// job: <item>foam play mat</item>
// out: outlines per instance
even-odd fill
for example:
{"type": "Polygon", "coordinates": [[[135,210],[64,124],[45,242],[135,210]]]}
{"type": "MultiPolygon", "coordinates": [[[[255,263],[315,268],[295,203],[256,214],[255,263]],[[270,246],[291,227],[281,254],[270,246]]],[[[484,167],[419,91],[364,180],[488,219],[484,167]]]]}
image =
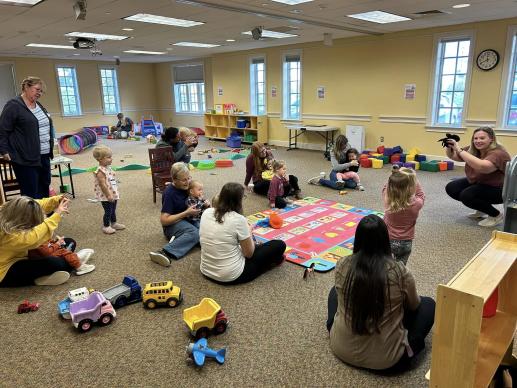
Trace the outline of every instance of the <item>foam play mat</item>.
{"type": "MultiPolygon", "coordinates": [[[[356,207],[333,201],[312,197],[307,197],[281,210],[275,210],[283,220],[283,226],[279,229],[257,226],[254,230],[254,234],[258,242],[264,242],[275,239],[283,240],[287,244],[286,260],[305,267],[309,267],[314,263],[314,271],[325,272],[333,269],[340,258],[350,255],[353,251],[353,245],[356,227],[360,220],[366,215],[373,214],[383,217],[383,213],[378,211],[356,207]]],[[[266,210],[246,217],[250,223],[255,224],[268,217],[272,210],[266,210]]]]}

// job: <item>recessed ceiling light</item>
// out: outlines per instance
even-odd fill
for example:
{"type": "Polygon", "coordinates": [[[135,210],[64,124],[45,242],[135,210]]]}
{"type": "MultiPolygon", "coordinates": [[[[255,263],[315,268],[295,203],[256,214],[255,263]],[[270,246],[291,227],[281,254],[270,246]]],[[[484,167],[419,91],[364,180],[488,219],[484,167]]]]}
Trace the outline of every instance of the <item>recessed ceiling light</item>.
{"type": "Polygon", "coordinates": [[[211,48],[221,46],[217,44],[216,44],[194,43],[196,42],[180,42],[173,44],[176,46],[194,47],[203,48],[211,48]]]}
{"type": "Polygon", "coordinates": [[[107,40],[123,40],[129,38],[126,36],[115,35],[101,34],[94,33],[80,32],[73,32],[65,34],[65,36],[70,37],[82,37],[92,39],[94,39],[98,41],[107,40]]]}
{"type": "Polygon", "coordinates": [[[237,40],[233,39],[226,39],[227,42],[234,42],[237,40]]]}
{"type": "Polygon", "coordinates": [[[296,9],[292,9],[294,10],[290,10],[289,12],[295,14],[299,14],[303,12],[302,10],[296,9]]]}
{"type": "Polygon", "coordinates": [[[464,3],[462,4],[457,4],[452,6],[452,8],[455,8],[456,9],[469,7],[471,5],[468,3],[464,3]]]}
{"type": "Polygon", "coordinates": [[[112,13],[110,12],[105,12],[106,15],[110,15],[112,13]]]}
{"type": "MultiPolygon", "coordinates": [[[[266,30],[262,30],[262,37],[269,38],[273,38],[280,39],[285,38],[296,37],[299,35],[283,33],[274,31],[266,30]]],[[[242,32],[242,34],[247,35],[252,35],[252,31],[245,31],[247,32],[242,32]]]]}
{"type": "Polygon", "coordinates": [[[123,31],[132,31],[135,29],[131,28],[122,28],[123,31]]]}
{"type": "Polygon", "coordinates": [[[79,53],[75,53],[72,55],[76,56],[80,56],[80,54],[79,53]]]}
{"type": "Polygon", "coordinates": [[[0,0],[0,4],[4,4],[20,6],[33,6],[37,4],[43,0],[0,0]]]}
{"type": "Polygon", "coordinates": [[[170,47],[169,47],[165,49],[168,51],[172,51],[174,49],[170,47]]]}
{"type": "Polygon", "coordinates": [[[145,51],[139,50],[126,50],[122,52],[136,54],[160,55],[166,54],[166,52],[145,51]]]}
{"type": "Polygon", "coordinates": [[[135,21],[156,24],[168,25],[182,27],[191,27],[204,24],[203,22],[192,21],[188,20],[172,18],[157,15],[145,14],[140,13],[124,18],[124,20],[135,21]]]}
{"type": "Polygon", "coordinates": [[[282,3],[288,5],[295,5],[299,4],[314,1],[312,0],[273,0],[271,1],[282,3]]]}
{"type": "Polygon", "coordinates": [[[370,11],[372,12],[361,13],[357,14],[347,15],[349,17],[382,24],[412,20],[409,18],[405,17],[385,12],[381,11],[370,11]]]}
{"type": "Polygon", "coordinates": [[[47,44],[43,44],[32,43],[25,45],[28,47],[50,48],[67,49],[74,49],[74,47],[72,46],[61,45],[47,44]]]}

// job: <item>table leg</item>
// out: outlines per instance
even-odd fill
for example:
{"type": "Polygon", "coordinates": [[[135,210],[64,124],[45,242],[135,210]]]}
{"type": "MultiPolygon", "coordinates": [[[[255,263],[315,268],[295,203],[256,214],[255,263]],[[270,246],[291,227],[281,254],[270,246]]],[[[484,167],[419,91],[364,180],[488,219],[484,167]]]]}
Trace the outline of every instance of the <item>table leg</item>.
{"type": "Polygon", "coordinates": [[[69,175],[71,186],[72,193],[71,193],[73,198],[75,198],[75,192],[73,180],[71,168],[71,164],[69,163],[67,164],[69,175]]]}
{"type": "Polygon", "coordinates": [[[60,164],[57,164],[59,175],[60,181],[60,185],[63,186],[63,180],[61,166],[60,164]]]}

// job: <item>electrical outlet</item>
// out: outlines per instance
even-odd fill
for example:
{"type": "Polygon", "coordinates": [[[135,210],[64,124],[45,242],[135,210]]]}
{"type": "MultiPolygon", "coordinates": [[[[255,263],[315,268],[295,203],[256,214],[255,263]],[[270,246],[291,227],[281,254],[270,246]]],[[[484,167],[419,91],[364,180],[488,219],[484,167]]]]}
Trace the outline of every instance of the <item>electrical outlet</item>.
{"type": "Polygon", "coordinates": [[[384,136],[381,136],[380,138],[380,142],[383,143],[384,141],[384,136]]]}

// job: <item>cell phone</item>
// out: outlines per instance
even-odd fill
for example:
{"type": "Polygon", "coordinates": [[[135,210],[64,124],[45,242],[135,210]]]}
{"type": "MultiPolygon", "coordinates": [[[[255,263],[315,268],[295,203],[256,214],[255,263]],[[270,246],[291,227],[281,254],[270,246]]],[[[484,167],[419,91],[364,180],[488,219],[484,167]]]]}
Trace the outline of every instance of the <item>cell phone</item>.
{"type": "Polygon", "coordinates": [[[68,199],[71,200],[73,199],[73,197],[71,193],[65,192],[66,193],[62,193],[62,195],[63,197],[68,199]]]}

